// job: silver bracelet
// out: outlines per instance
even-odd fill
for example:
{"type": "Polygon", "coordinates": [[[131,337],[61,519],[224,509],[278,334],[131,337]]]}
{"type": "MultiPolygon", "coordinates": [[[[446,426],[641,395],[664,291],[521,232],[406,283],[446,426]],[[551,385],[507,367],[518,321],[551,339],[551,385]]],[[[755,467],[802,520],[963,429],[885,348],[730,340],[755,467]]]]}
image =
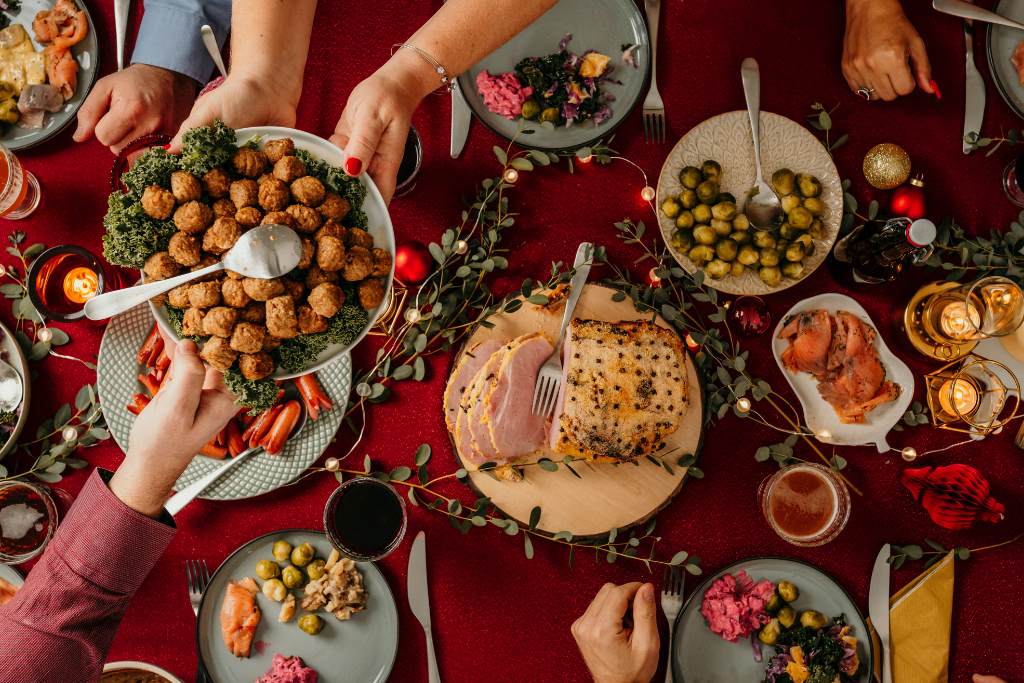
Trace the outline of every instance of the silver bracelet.
{"type": "Polygon", "coordinates": [[[413,45],[405,43],[393,44],[392,51],[393,56],[395,48],[404,48],[412,51],[421,56],[432,65],[440,76],[441,86],[439,86],[448,92],[452,92],[455,87],[454,81],[449,76],[445,68],[432,57],[424,51],[413,45]]]}

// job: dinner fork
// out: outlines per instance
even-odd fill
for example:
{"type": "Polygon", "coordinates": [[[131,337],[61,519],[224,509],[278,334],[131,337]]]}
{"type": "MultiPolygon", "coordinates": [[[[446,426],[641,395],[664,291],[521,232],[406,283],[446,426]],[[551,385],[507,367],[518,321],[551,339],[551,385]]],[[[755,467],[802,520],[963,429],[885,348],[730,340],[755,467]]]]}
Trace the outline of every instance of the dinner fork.
{"type": "Polygon", "coordinates": [[[562,373],[560,347],[577,302],[588,277],[591,265],[590,260],[593,253],[593,244],[583,242],[578,249],[574,264],[575,273],[570,282],[570,293],[566,302],[561,328],[552,354],[542,366],[538,373],[531,412],[536,415],[547,416],[553,413],[559,390],[562,373]]]}
{"type": "Polygon", "coordinates": [[[656,71],[658,24],[660,8],[660,0],[645,0],[645,6],[651,46],[651,72],[650,87],[643,105],[643,114],[645,138],[648,142],[665,142],[666,128],[664,104],[657,87],[656,71]]]}
{"type": "MultiPolygon", "coordinates": [[[[205,560],[201,561],[186,561],[186,569],[190,603],[196,616],[204,593],[210,582],[210,577],[205,560]]],[[[200,654],[197,650],[197,666],[196,683],[205,683],[206,678],[200,654]]]]}
{"type": "Polygon", "coordinates": [[[663,579],[663,587],[661,595],[661,603],[668,622],[668,641],[666,665],[666,683],[673,683],[672,656],[674,623],[683,605],[684,574],[677,566],[673,572],[673,567],[666,566],[663,579]]]}

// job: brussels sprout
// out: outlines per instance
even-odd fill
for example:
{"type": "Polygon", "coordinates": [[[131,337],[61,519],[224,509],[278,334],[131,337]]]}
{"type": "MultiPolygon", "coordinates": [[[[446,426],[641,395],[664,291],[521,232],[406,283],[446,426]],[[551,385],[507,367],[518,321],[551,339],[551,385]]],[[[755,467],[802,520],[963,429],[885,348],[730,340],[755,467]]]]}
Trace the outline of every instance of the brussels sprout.
{"type": "Polygon", "coordinates": [[[747,231],[750,227],[750,223],[748,217],[744,214],[737,214],[735,218],[732,220],[733,228],[738,231],[747,231]]]}
{"type": "Polygon", "coordinates": [[[761,628],[758,637],[760,641],[767,645],[774,645],[780,635],[781,629],[778,619],[773,618],[761,628]]]}
{"type": "Polygon", "coordinates": [[[13,98],[15,95],[14,85],[7,81],[0,81],[0,100],[7,100],[13,98]]]}
{"type": "Polygon", "coordinates": [[[715,181],[716,185],[721,185],[723,173],[721,165],[717,161],[711,160],[707,160],[702,163],[701,172],[704,179],[705,180],[715,181]]]}
{"type": "Polygon", "coordinates": [[[696,245],[688,254],[689,259],[698,267],[703,266],[708,262],[715,258],[715,253],[713,247],[706,245],[696,245]]]}
{"type": "Polygon", "coordinates": [[[788,581],[783,581],[778,586],[778,592],[782,599],[789,603],[795,602],[799,597],[799,589],[792,583],[788,581]]]}
{"type": "Polygon", "coordinates": [[[709,224],[713,217],[711,207],[703,204],[699,204],[692,209],[692,214],[696,223],[701,224],[709,224]]]}
{"type": "Polygon", "coordinates": [[[701,170],[693,166],[687,166],[680,170],[678,177],[681,185],[688,190],[694,190],[703,180],[701,170]]]}
{"type": "Polygon", "coordinates": [[[759,277],[764,283],[770,287],[775,287],[781,282],[781,271],[776,267],[762,267],[759,271],[759,277]]]}
{"type": "Polygon", "coordinates": [[[807,234],[814,239],[821,240],[825,238],[825,230],[821,220],[815,219],[807,230],[807,234]]]}
{"type": "Polygon", "coordinates": [[[284,584],[289,588],[302,588],[305,584],[301,571],[293,566],[289,565],[282,570],[281,579],[284,584]]]}
{"type": "Polygon", "coordinates": [[[729,235],[733,231],[731,223],[727,221],[716,219],[711,219],[710,226],[717,235],[724,236],[729,235]]]}
{"type": "Polygon", "coordinates": [[[714,259],[706,265],[704,269],[707,275],[713,279],[720,279],[731,273],[731,265],[728,263],[720,259],[714,259]]]}
{"type": "Polygon", "coordinates": [[[0,122],[12,124],[17,123],[20,117],[20,113],[17,106],[17,102],[13,99],[6,99],[0,103],[0,122]]]}
{"type": "Polygon", "coordinates": [[[822,629],[828,624],[828,618],[818,611],[812,610],[808,610],[801,613],[800,619],[801,626],[809,627],[816,630],[818,629],[822,629]]]}
{"type": "Polygon", "coordinates": [[[315,552],[313,548],[307,543],[305,543],[293,549],[291,556],[292,565],[293,564],[298,567],[304,567],[313,559],[315,552]]]}
{"type": "Polygon", "coordinates": [[[816,217],[821,215],[825,209],[824,203],[817,197],[809,197],[804,200],[803,205],[812,215],[816,217]]]}
{"type": "Polygon", "coordinates": [[[777,193],[781,195],[790,195],[795,191],[796,185],[796,176],[790,169],[784,168],[774,172],[771,177],[772,183],[777,193]]]}
{"type": "Polygon", "coordinates": [[[793,227],[799,230],[805,230],[809,228],[814,218],[810,211],[802,206],[798,206],[789,214],[788,221],[793,227]]]}
{"type": "Polygon", "coordinates": [[[789,214],[793,209],[802,204],[802,200],[800,196],[795,194],[790,194],[781,198],[781,206],[785,214],[789,214]]]}
{"type": "Polygon", "coordinates": [[[774,248],[768,247],[760,249],[759,256],[759,261],[761,266],[768,267],[772,267],[777,266],[780,260],[779,252],[774,248]]]}
{"type": "Polygon", "coordinates": [[[272,554],[275,560],[279,562],[285,562],[289,560],[292,550],[292,545],[286,541],[280,540],[273,545],[272,554]]]}
{"type": "Polygon", "coordinates": [[[788,240],[793,240],[796,236],[800,234],[800,231],[795,228],[788,222],[784,222],[778,229],[778,233],[781,238],[788,240]]]}
{"type": "Polygon", "coordinates": [[[268,580],[280,576],[280,567],[276,562],[268,560],[262,560],[257,563],[255,571],[258,577],[263,580],[268,580]]]}
{"type": "Polygon", "coordinates": [[[797,616],[796,612],[790,605],[785,605],[778,611],[777,618],[782,627],[789,628],[795,623],[797,616]]]}
{"type": "Polygon", "coordinates": [[[316,581],[326,574],[325,565],[326,565],[326,561],[322,559],[317,559],[306,565],[306,571],[310,581],[316,581]]]}
{"type": "Polygon", "coordinates": [[[662,202],[661,209],[665,215],[670,218],[675,218],[680,212],[682,208],[676,199],[672,197],[668,197],[662,202]]]}
{"type": "Polygon", "coordinates": [[[805,268],[802,262],[784,262],[781,268],[781,271],[783,275],[792,279],[797,280],[801,279],[805,274],[805,268]]]}
{"type": "Polygon", "coordinates": [[[323,621],[319,616],[312,614],[308,614],[299,618],[298,623],[301,630],[310,635],[314,636],[320,633],[323,628],[323,621]]]}
{"type": "Polygon", "coordinates": [[[817,197],[821,192],[821,185],[819,180],[813,175],[800,173],[796,177],[796,181],[800,191],[804,197],[817,197]]]}
{"type": "Polygon", "coordinates": [[[810,235],[805,233],[796,238],[793,242],[802,244],[804,246],[805,256],[809,256],[813,254],[815,250],[814,242],[810,235]]]}
{"type": "Polygon", "coordinates": [[[789,240],[783,240],[781,239],[776,242],[775,248],[780,254],[784,253],[787,247],[789,246],[790,242],[789,240]]]}
{"type": "Polygon", "coordinates": [[[273,601],[283,601],[287,594],[287,590],[281,579],[273,578],[268,580],[263,584],[262,591],[266,598],[273,601]]]}
{"type": "MultiPolygon", "coordinates": [[[[787,247],[784,253],[786,261],[799,262],[805,257],[806,253],[805,249],[802,243],[794,242],[787,247]]],[[[763,264],[766,265],[773,265],[771,264],[763,264]]]]}
{"type": "Polygon", "coordinates": [[[775,247],[776,243],[776,239],[767,231],[756,231],[753,235],[753,244],[759,248],[768,247],[775,247]]]}
{"type": "Polygon", "coordinates": [[[696,243],[703,245],[713,245],[717,239],[718,236],[714,229],[709,226],[703,225],[698,225],[693,231],[693,238],[696,243]]]}
{"type": "Polygon", "coordinates": [[[764,608],[768,614],[774,617],[781,608],[785,605],[785,601],[777,594],[773,594],[764,608]]]}
{"type": "Polygon", "coordinates": [[[741,246],[737,256],[737,261],[738,261],[746,266],[752,266],[759,263],[759,251],[751,245],[746,244],[741,246]]]}
{"type": "Polygon", "coordinates": [[[724,261],[731,261],[736,258],[738,251],[738,244],[734,241],[728,238],[724,238],[717,241],[714,246],[717,257],[724,261]]]}
{"type": "Polygon", "coordinates": [[[738,261],[733,261],[731,264],[731,270],[730,275],[737,277],[742,276],[746,268],[743,264],[738,261]]]}
{"type": "MultiPolygon", "coordinates": [[[[719,220],[730,221],[734,219],[738,213],[736,203],[729,201],[721,201],[712,207],[712,213],[714,218],[719,220]]],[[[719,195],[719,200],[721,196],[719,195]]]]}
{"type": "Polygon", "coordinates": [[[672,240],[672,247],[676,250],[682,253],[686,253],[693,247],[694,243],[693,234],[691,230],[685,229],[678,229],[673,233],[672,240]]]}
{"type": "Polygon", "coordinates": [[[690,211],[683,209],[676,218],[676,224],[677,228],[692,228],[695,222],[693,215],[690,211]]]}
{"type": "Polygon", "coordinates": [[[541,113],[541,107],[534,99],[528,99],[521,105],[521,113],[524,119],[534,119],[541,113]]]}
{"type": "Polygon", "coordinates": [[[687,189],[678,195],[678,201],[684,209],[692,209],[700,204],[695,191],[691,189],[687,189]]]}
{"type": "Polygon", "coordinates": [[[726,202],[736,203],[736,200],[733,194],[726,192],[720,192],[717,200],[719,203],[726,202]]]}
{"type": "Polygon", "coordinates": [[[752,238],[750,233],[745,231],[739,231],[730,234],[729,238],[741,245],[744,244],[748,244],[752,242],[752,238]]]}
{"type": "Polygon", "coordinates": [[[546,121],[555,122],[559,120],[560,116],[559,109],[554,107],[552,107],[543,110],[540,115],[540,121],[546,121]]]}
{"type": "Polygon", "coordinates": [[[702,203],[710,206],[716,203],[719,192],[719,186],[714,180],[705,180],[695,190],[698,198],[702,203]]]}

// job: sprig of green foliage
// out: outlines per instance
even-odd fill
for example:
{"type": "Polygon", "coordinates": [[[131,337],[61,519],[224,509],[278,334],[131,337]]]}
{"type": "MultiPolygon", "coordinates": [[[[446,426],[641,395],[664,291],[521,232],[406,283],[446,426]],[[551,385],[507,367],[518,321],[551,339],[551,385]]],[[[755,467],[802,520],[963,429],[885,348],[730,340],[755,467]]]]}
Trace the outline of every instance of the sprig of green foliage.
{"type": "Polygon", "coordinates": [[[926,538],[924,542],[931,550],[925,550],[919,545],[914,544],[905,546],[891,545],[891,555],[886,561],[898,570],[906,560],[919,561],[926,556],[930,556],[923,568],[927,569],[938,562],[950,552],[954,553],[956,560],[968,560],[973,553],[996,548],[1011,544],[1022,538],[1024,533],[1007,541],[983,547],[970,549],[966,547],[959,547],[951,549],[947,549],[941,544],[931,539],[926,538]]]}

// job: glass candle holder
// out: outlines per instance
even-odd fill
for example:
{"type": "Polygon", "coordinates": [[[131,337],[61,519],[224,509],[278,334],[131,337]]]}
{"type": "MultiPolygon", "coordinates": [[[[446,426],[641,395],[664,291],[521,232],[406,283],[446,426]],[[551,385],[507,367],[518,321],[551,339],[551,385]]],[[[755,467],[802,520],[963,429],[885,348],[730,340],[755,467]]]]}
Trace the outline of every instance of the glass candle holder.
{"type": "Polygon", "coordinates": [[[31,483],[19,481],[0,482],[0,563],[9,564],[20,564],[41,554],[52,537],[59,520],[58,509],[50,494],[46,489],[31,483]]]}
{"type": "Polygon", "coordinates": [[[33,304],[45,318],[64,323],[80,322],[90,326],[102,325],[107,321],[91,321],[86,318],[84,308],[86,302],[95,296],[108,291],[115,291],[124,287],[124,281],[118,269],[105,263],[89,251],[76,245],[63,245],[46,250],[34,261],[28,273],[29,297],[33,304]]]}
{"type": "Polygon", "coordinates": [[[926,397],[933,427],[942,429],[983,436],[993,432],[1009,422],[1016,414],[1020,406],[1020,385],[1014,373],[1002,363],[971,353],[963,358],[952,362],[933,372],[925,375],[926,387],[926,397]],[[1007,417],[1002,416],[1012,395],[1015,399],[1014,407],[1007,417]]]}
{"type": "Polygon", "coordinates": [[[393,198],[400,198],[406,196],[414,190],[420,173],[423,157],[423,150],[421,138],[415,128],[410,126],[402,161],[400,165],[396,179],[397,183],[393,198]]]}
{"type": "Polygon", "coordinates": [[[330,496],[325,506],[324,519],[325,532],[333,547],[343,556],[356,561],[376,561],[389,555],[402,541],[407,527],[407,514],[404,499],[390,484],[371,477],[356,477],[341,484],[330,496]]]}
{"type": "Polygon", "coordinates": [[[10,220],[19,220],[28,217],[38,206],[41,199],[41,190],[37,179],[32,173],[24,169],[19,159],[4,146],[0,145],[0,211],[0,216],[10,220]]]}
{"type": "Polygon", "coordinates": [[[1012,281],[1004,277],[992,276],[932,295],[925,305],[922,317],[924,331],[936,344],[954,347],[990,337],[1001,337],[1015,332],[1024,320],[1024,292],[1012,281]]]}
{"type": "Polygon", "coordinates": [[[1021,187],[1019,180],[1018,165],[1022,166],[1022,170],[1024,170],[1024,154],[1022,156],[1010,161],[1006,167],[1002,176],[1002,185],[1007,198],[1013,203],[1018,206],[1024,207],[1024,188],[1021,187]]]}
{"type": "Polygon", "coordinates": [[[813,547],[823,545],[835,539],[844,528],[848,520],[851,508],[850,496],[845,484],[830,468],[814,463],[799,463],[783,468],[763,481],[759,489],[759,503],[765,518],[774,531],[784,540],[793,545],[804,547],[813,547]]]}
{"type": "Polygon", "coordinates": [[[125,192],[126,188],[121,181],[121,177],[143,153],[154,147],[164,147],[170,143],[173,137],[160,134],[152,134],[136,139],[123,148],[116,158],[111,170],[110,181],[112,192],[120,191],[125,192]]]}

